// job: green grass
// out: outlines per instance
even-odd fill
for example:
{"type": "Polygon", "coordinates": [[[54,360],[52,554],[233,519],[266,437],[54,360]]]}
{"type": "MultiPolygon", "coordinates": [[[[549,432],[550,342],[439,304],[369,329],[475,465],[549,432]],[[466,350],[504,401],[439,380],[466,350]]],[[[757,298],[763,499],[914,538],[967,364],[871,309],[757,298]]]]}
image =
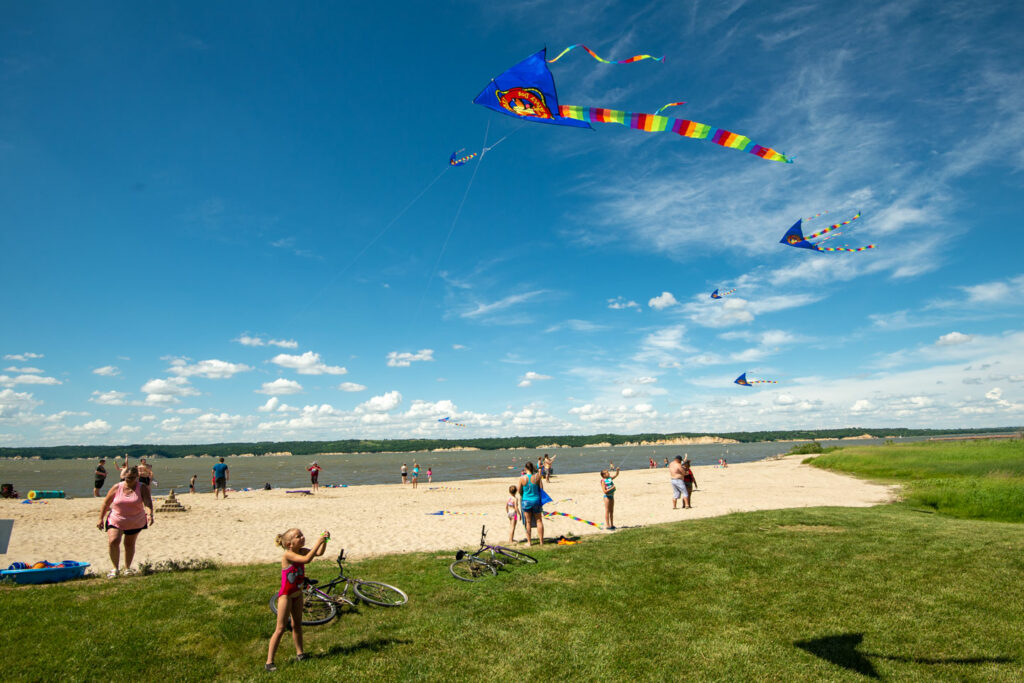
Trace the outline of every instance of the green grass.
{"type": "MultiPolygon", "coordinates": [[[[698,680],[858,681],[873,672],[884,679],[1010,681],[1024,679],[1024,643],[1019,636],[1024,614],[1024,525],[971,521],[917,513],[902,506],[863,509],[824,508],[738,514],[623,531],[575,545],[538,550],[539,565],[511,569],[486,583],[459,583],[447,574],[451,552],[379,557],[352,565],[351,574],[397,584],[410,594],[409,605],[392,609],[362,607],[324,626],[306,628],[306,643],[313,660],[295,664],[289,637],[278,652],[278,680],[698,680]]],[[[267,604],[280,576],[276,564],[81,582],[44,587],[0,588],[0,657],[4,680],[271,680],[261,671],[274,621],[267,604]]],[[[309,574],[322,579],[333,575],[330,562],[312,564],[309,574]]]]}
{"type": "Polygon", "coordinates": [[[1024,522],[1024,442],[1015,441],[994,441],[918,443],[869,447],[848,448],[809,460],[812,465],[877,480],[904,484],[904,502],[913,507],[922,507],[958,518],[1016,522],[1024,522]]]}

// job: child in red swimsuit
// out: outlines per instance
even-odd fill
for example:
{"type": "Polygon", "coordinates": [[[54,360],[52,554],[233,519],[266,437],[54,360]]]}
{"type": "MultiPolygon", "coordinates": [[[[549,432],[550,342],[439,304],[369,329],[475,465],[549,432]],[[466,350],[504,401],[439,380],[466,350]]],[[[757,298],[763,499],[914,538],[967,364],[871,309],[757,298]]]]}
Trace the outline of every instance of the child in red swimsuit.
{"type": "Polygon", "coordinates": [[[270,640],[267,661],[264,668],[268,671],[275,671],[274,658],[276,650],[290,619],[292,624],[293,638],[296,648],[296,659],[302,661],[308,657],[303,650],[302,626],[304,571],[305,565],[318,556],[323,555],[330,536],[328,531],[323,532],[316,545],[311,549],[304,547],[305,538],[299,529],[293,528],[277,536],[276,543],[286,550],[281,561],[281,585],[277,597],[277,620],[276,629],[270,640]]]}

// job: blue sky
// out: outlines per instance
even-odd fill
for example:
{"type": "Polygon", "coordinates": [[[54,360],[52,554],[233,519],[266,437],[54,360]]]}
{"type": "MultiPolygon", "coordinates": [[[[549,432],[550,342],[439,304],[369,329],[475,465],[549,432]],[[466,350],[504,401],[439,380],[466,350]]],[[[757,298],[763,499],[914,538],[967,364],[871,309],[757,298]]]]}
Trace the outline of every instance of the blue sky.
{"type": "Polygon", "coordinates": [[[0,9],[0,286],[5,295],[0,330],[0,444],[4,445],[749,430],[855,426],[998,426],[1024,423],[1024,267],[1020,266],[1024,107],[1020,3],[843,2],[567,3],[540,1],[514,3],[185,3],[5,3],[0,9]],[[517,122],[470,103],[490,78],[546,44],[552,51],[583,42],[607,58],[664,53],[665,64],[602,65],[577,51],[552,66],[561,103],[651,112],[666,102],[686,100],[673,114],[742,133],[797,159],[787,166],[701,141],[598,124],[590,131],[517,122]],[[794,220],[828,210],[813,226],[864,214],[834,245],[878,244],[869,252],[818,254],[777,244],[794,220]],[[464,167],[446,168],[454,149],[477,149],[501,144],[464,167]],[[743,371],[780,382],[746,389],[731,382],[743,371]],[[736,287],[736,294],[711,302],[709,291],[736,287]],[[437,424],[444,415],[468,427],[437,424]]]}

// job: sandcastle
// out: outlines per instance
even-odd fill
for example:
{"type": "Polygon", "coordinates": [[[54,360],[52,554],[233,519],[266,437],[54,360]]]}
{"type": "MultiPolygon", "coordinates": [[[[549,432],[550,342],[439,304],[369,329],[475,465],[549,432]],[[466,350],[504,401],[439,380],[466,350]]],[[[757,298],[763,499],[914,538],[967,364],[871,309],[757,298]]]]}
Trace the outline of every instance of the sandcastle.
{"type": "Polygon", "coordinates": [[[187,512],[188,510],[177,501],[173,489],[171,489],[167,498],[158,510],[161,512],[187,512]]]}

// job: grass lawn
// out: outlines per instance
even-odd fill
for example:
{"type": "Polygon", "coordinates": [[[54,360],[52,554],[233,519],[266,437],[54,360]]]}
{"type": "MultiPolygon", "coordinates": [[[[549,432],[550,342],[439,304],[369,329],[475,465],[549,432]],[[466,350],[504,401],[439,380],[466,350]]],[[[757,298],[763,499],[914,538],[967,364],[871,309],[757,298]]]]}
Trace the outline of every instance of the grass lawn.
{"type": "MultiPolygon", "coordinates": [[[[3,680],[117,680],[174,681],[211,679],[308,680],[590,680],[857,681],[866,679],[1016,681],[1024,680],[1024,525],[958,519],[917,512],[903,505],[863,509],[823,508],[739,514],[622,531],[576,545],[538,549],[539,565],[511,569],[485,583],[456,582],[446,571],[452,554],[394,555],[352,564],[350,574],[395,583],[411,595],[407,606],[392,609],[361,607],[322,627],[306,627],[306,646],[313,660],[297,663],[289,636],[281,643],[277,674],[264,674],[262,667],[274,621],[267,604],[280,579],[276,565],[237,567],[109,580],[89,580],[44,587],[0,588],[0,662],[3,680]]],[[[318,561],[307,572],[318,579],[333,576],[331,562],[318,561]]]]}
{"type": "Polygon", "coordinates": [[[1024,442],[1017,440],[925,443],[923,442],[876,447],[846,448],[808,460],[812,465],[868,478],[904,484],[905,502],[913,507],[922,507],[960,518],[1015,522],[1024,522],[1024,442]]]}

